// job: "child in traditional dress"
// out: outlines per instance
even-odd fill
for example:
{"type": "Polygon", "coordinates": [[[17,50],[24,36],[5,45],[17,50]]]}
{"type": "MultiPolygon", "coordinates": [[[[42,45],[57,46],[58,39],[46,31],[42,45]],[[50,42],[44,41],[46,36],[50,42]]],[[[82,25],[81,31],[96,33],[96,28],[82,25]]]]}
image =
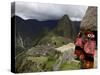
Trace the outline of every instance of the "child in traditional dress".
{"type": "Polygon", "coordinates": [[[94,64],[94,58],[96,45],[96,42],[94,38],[95,38],[95,36],[93,32],[90,31],[85,33],[86,37],[86,40],[84,46],[84,50],[85,54],[83,55],[85,55],[85,59],[83,60],[85,60],[83,66],[83,68],[87,69],[92,68],[93,68],[94,64]]]}

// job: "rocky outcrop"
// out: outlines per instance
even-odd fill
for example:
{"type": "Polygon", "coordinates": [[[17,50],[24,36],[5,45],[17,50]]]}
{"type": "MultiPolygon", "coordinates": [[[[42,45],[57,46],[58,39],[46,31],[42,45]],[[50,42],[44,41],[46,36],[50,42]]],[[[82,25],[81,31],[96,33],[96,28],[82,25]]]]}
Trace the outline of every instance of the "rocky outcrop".
{"type": "Polygon", "coordinates": [[[82,30],[88,30],[97,31],[97,7],[90,7],[92,6],[88,7],[87,11],[86,12],[85,16],[84,16],[80,26],[81,31],[82,30]]]}

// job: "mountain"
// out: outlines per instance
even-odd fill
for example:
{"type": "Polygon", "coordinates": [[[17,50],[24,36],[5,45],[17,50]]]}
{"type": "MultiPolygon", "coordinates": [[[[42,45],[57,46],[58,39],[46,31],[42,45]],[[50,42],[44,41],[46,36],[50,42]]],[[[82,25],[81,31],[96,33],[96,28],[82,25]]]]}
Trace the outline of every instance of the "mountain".
{"type": "Polygon", "coordinates": [[[81,21],[71,21],[68,15],[64,15],[59,21],[57,26],[55,28],[54,32],[59,35],[65,37],[73,39],[75,38],[80,30],[80,25],[81,21]]]}
{"type": "Polygon", "coordinates": [[[32,44],[33,39],[34,41],[37,40],[37,36],[39,39],[39,37],[43,37],[46,33],[47,32],[53,29],[57,24],[58,20],[54,20],[44,21],[33,20],[35,19],[24,20],[21,18],[17,16],[13,16],[11,19],[13,26],[15,23],[16,31],[16,36],[17,38],[16,39],[22,38],[24,46],[30,46],[28,45],[32,44]]]}
{"type": "Polygon", "coordinates": [[[48,34],[42,38],[39,42],[39,44],[49,44],[55,47],[59,47],[63,45],[68,44],[68,43],[73,41],[73,36],[75,39],[75,35],[78,33],[80,25],[80,24],[81,23],[76,21],[72,22],[67,15],[64,15],[58,22],[57,26],[55,26],[55,27],[52,31],[48,32],[48,34]]]}
{"type": "Polygon", "coordinates": [[[69,38],[72,38],[72,34],[73,30],[72,27],[72,23],[68,16],[69,15],[64,15],[59,21],[57,27],[55,29],[55,33],[61,36],[64,36],[65,38],[65,36],[69,38]]]}
{"type": "Polygon", "coordinates": [[[71,21],[67,15],[64,15],[61,19],[57,20],[51,20],[43,21],[39,21],[34,19],[30,19],[26,20],[23,19],[18,16],[14,16],[11,18],[12,24],[13,25],[15,25],[16,35],[16,50],[17,52],[16,51],[17,54],[24,50],[26,50],[30,48],[39,44],[45,44],[49,43],[56,47],[58,47],[68,43],[71,42],[72,38],[75,37],[78,32],[79,32],[80,22],[76,21],[71,21]],[[67,37],[67,41],[66,39],[67,37]]]}
{"type": "Polygon", "coordinates": [[[85,16],[84,16],[80,26],[81,30],[88,30],[97,31],[97,7],[95,7],[89,6],[86,12],[85,16]]]}
{"type": "Polygon", "coordinates": [[[15,19],[16,28],[16,32],[22,32],[22,33],[30,36],[31,35],[37,34],[36,33],[41,31],[41,29],[45,27],[46,29],[46,27],[50,30],[56,26],[54,25],[57,25],[58,20],[52,20],[44,21],[40,21],[33,19],[24,20],[21,18],[17,16],[13,16],[15,17],[12,17],[12,19],[15,19]]]}

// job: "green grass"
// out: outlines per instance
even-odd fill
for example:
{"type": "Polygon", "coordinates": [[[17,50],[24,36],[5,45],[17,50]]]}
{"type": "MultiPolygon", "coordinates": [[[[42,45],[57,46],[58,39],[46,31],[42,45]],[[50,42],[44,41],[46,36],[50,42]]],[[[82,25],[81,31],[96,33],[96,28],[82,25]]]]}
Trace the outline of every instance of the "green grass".
{"type": "Polygon", "coordinates": [[[45,67],[46,71],[52,71],[53,67],[53,66],[55,63],[55,61],[54,60],[46,62],[46,66],[45,67]]]}
{"type": "Polygon", "coordinates": [[[38,64],[41,64],[48,61],[48,57],[40,56],[42,57],[34,57],[31,56],[26,58],[28,60],[32,60],[30,61],[34,62],[38,64]]]}
{"type": "Polygon", "coordinates": [[[80,63],[78,63],[71,61],[72,62],[67,62],[63,63],[60,67],[61,70],[75,70],[80,69],[80,63]]]}

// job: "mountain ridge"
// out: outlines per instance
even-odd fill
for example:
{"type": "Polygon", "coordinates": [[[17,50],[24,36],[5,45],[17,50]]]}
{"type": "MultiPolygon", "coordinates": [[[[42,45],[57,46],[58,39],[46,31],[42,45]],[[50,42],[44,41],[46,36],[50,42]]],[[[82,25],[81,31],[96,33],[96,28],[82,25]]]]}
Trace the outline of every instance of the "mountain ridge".
{"type": "MultiPolygon", "coordinates": [[[[36,19],[31,19],[25,20],[18,16],[14,16],[11,18],[12,24],[13,25],[15,24],[16,34],[16,41],[18,46],[21,45],[17,43],[23,43],[21,44],[22,46],[20,47],[24,47],[27,48],[25,47],[31,48],[31,47],[36,45],[40,42],[38,41],[44,40],[41,38],[45,38],[43,37],[48,36],[49,33],[47,32],[51,32],[50,34],[54,33],[52,34],[56,37],[55,38],[59,39],[60,40],[64,39],[65,35],[71,38],[73,35],[74,34],[76,35],[78,32],[79,31],[75,31],[78,29],[80,22],[76,21],[76,22],[71,21],[69,17],[66,15],[64,15],[60,20],[56,20],[42,21],[34,20],[36,19]],[[62,35],[63,35],[61,39],[59,36],[62,36],[60,35],[59,34],[61,32],[62,35]],[[58,38],[54,35],[57,35],[58,33],[58,37],[58,38]],[[68,34],[68,35],[66,34],[67,32],[68,34]],[[15,22],[14,24],[13,21],[15,22]],[[76,25],[74,24],[77,23],[76,25]],[[60,29],[61,31],[59,31],[60,29]],[[73,31],[74,29],[74,32],[73,31]],[[17,41],[18,40],[20,41],[17,41]]],[[[62,40],[61,42],[63,42],[62,40]]]]}

